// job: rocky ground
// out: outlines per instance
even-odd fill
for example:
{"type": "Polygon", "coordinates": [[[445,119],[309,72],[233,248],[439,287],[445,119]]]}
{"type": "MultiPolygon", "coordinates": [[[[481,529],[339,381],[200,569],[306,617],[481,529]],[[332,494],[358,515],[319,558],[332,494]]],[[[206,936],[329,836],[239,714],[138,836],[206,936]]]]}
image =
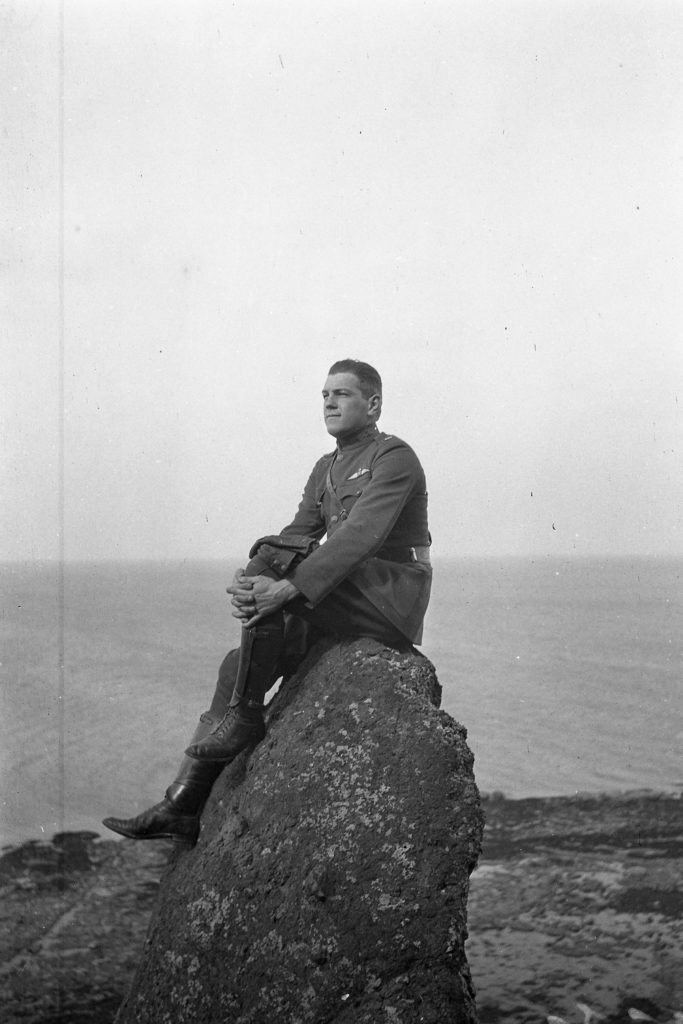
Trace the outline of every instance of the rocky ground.
{"type": "Polygon", "coordinates": [[[468,955],[478,995],[477,1000],[481,1024],[495,1024],[500,1021],[528,1024],[553,1018],[578,1024],[601,1020],[607,1024],[643,1020],[683,1023],[683,800],[654,794],[631,794],[626,796],[509,801],[489,797],[485,802],[487,821],[484,855],[470,885],[468,955]]]}
{"type": "MultiPolygon", "coordinates": [[[[615,1024],[637,1020],[683,1023],[683,799],[651,794],[510,801],[492,796],[485,799],[487,822],[484,853],[470,885],[468,954],[477,990],[481,1024],[557,1021],[615,1024]]],[[[5,852],[0,861],[0,1018],[4,1024],[105,1024],[112,1021],[137,964],[162,871],[172,844],[104,840],[88,832],[56,836],[51,843],[34,842],[5,852]]]]}

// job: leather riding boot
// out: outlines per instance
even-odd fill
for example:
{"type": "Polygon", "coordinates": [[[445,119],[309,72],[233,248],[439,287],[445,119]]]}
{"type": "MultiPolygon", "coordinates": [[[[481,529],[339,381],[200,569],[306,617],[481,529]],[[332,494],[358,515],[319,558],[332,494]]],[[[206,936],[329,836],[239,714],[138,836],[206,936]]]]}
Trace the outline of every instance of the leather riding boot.
{"type": "MultiPolygon", "coordinates": [[[[110,817],[104,819],[103,824],[111,830],[128,838],[143,840],[170,838],[176,842],[194,845],[199,833],[200,815],[214,782],[222,769],[222,765],[213,763],[202,764],[185,756],[179,767],[176,777],[161,801],[133,818],[125,819],[110,817]]],[[[203,714],[192,738],[192,742],[198,742],[215,727],[216,719],[210,714],[203,714]]]]}
{"type": "Polygon", "coordinates": [[[227,712],[209,735],[186,749],[187,756],[202,762],[225,764],[231,761],[243,750],[256,746],[265,736],[265,724],[263,718],[264,696],[276,678],[283,647],[283,620],[280,616],[267,619],[258,626],[242,630],[239,667],[234,692],[227,712]]]}

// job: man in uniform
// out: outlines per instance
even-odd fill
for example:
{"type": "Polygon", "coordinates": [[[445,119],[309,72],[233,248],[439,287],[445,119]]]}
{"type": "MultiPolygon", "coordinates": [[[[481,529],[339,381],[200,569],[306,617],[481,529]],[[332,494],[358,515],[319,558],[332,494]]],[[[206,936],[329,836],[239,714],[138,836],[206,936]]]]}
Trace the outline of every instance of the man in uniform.
{"type": "Polygon", "coordinates": [[[237,572],[228,592],[232,595],[233,613],[242,623],[240,648],[229,653],[222,664],[211,708],[203,714],[176,776],[161,802],[131,819],[106,818],[103,823],[115,832],[134,839],[166,838],[192,843],[197,839],[201,811],[219,771],[242,751],[256,745],[265,736],[264,696],[279,676],[290,674],[313,640],[321,634],[351,637],[370,636],[398,648],[420,643],[431,583],[425,476],[417,456],[405,442],[376,428],[382,405],[382,385],[378,372],[366,363],[345,358],[331,366],[322,394],[326,429],[336,440],[336,450],[323,456],[313,468],[294,519],[279,534],[260,538],[252,547],[247,568],[237,572]]]}

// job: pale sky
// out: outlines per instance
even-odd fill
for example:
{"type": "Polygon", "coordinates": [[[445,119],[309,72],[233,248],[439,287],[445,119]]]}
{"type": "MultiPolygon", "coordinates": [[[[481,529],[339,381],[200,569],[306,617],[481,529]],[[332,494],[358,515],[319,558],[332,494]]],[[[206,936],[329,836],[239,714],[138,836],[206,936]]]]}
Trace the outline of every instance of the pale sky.
{"type": "Polygon", "coordinates": [[[386,384],[382,428],[410,442],[426,467],[435,555],[683,554],[681,264],[683,253],[683,4],[676,2],[386,0],[382,2],[65,0],[61,35],[59,2],[5,2],[0,13],[2,154],[2,500],[0,558],[39,559],[66,558],[221,558],[244,552],[254,538],[290,521],[315,458],[333,446],[322,425],[320,392],[331,361],[349,355],[376,364],[386,384]]]}

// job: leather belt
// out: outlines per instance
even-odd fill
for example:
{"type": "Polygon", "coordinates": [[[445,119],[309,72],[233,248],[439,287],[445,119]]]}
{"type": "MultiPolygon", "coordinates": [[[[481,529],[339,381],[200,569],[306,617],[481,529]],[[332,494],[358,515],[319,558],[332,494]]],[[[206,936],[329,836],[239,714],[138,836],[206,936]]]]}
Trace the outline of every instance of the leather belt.
{"type": "Polygon", "coordinates": [[[404,546],[399,545],[381,548],[374,557],[402,564],[411,563],[418,563],[431,565],[430,558],[430,548],[426,545],[404,546]]]}

